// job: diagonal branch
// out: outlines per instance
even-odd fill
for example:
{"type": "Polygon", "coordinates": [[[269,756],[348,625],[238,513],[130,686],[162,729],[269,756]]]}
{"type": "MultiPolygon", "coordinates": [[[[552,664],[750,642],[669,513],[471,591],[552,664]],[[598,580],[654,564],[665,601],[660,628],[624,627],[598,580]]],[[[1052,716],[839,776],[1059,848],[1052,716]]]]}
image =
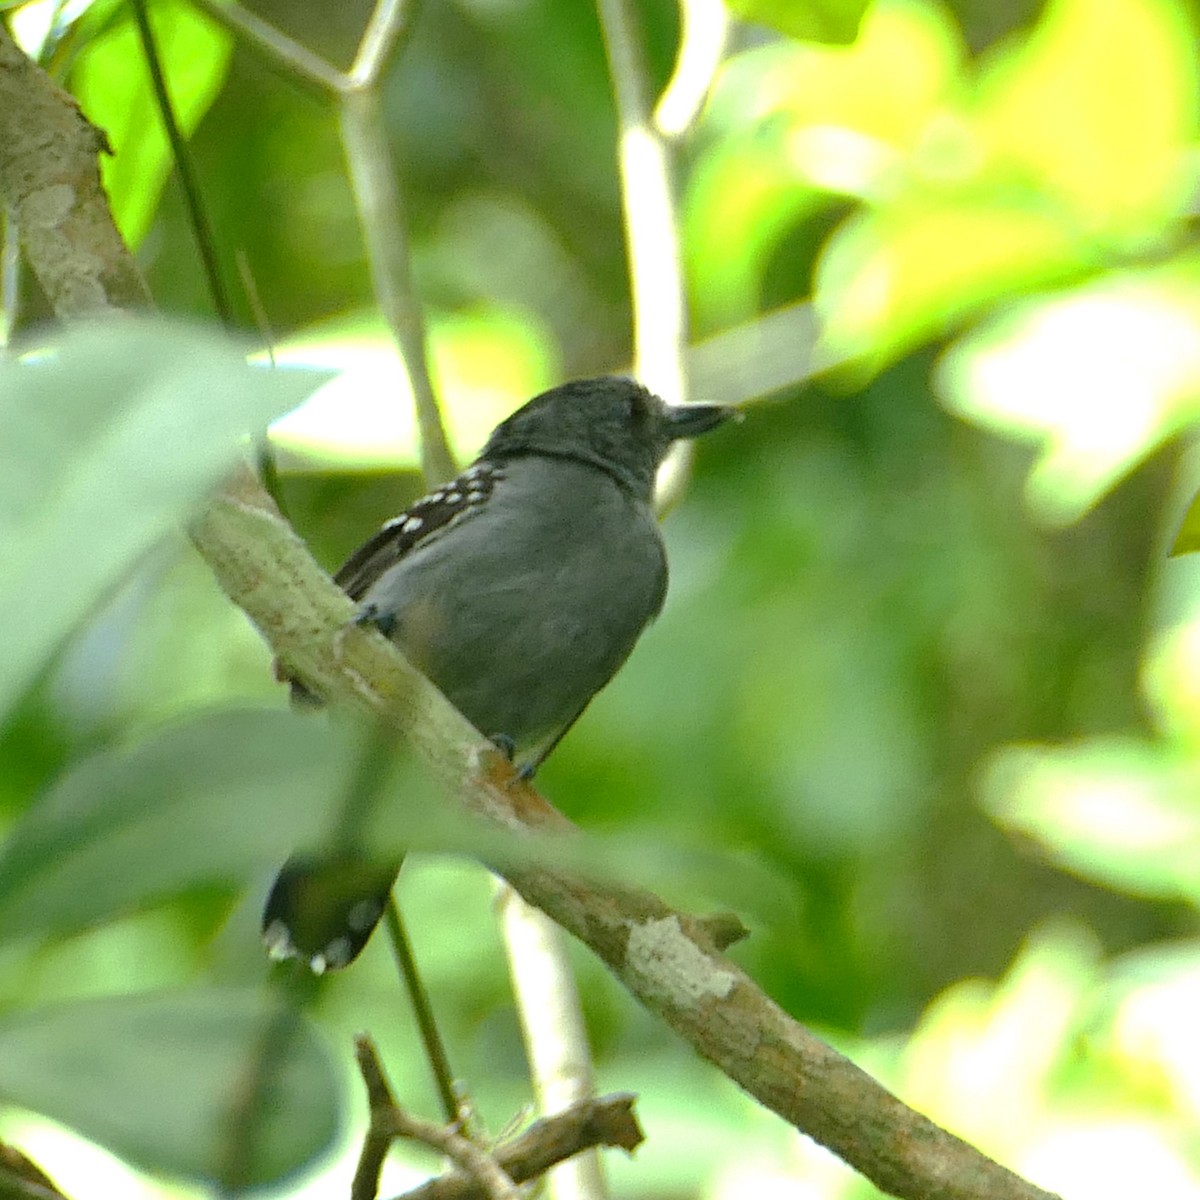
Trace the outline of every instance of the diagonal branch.
{"type": "MultiPolygon", "coordinates": [[[[888,1193],[925,1200],[1046,1200],[1049,1194],[1024,1181],[912,1109],[789,1016],[715,946],[707,923],[674,910],[651,893],[593,884],[548,867],[510,869],[503,872],[519,893],[588,945],[641,1003],[662,1017],[695,1048],[770,1109],[836,1153],[888,1193]]],[[[249,614],[279,656],[322,694],[362,714],[383,719],[403,733],[410,746],[478,818],[509,828],[548,831],[566,828],[565,819],[530,788],[450,704],[376,632],[346,625],[352,607],[248,480],[238,495],[220,496],[193,529],[194,540],[229,595],[249,614]]]]}
{"type": "Polygon", "coordinates": [[[29,264],[56,312],[65,318],[104,315],[126,309],[150,307],[150,294],[112,219],[101,183],[97,154],[111,151],[104,133],[89,122],[73,100],[21,51],[0,21],[0,190],[10,218],[9,233],[15,226],[29,264]]]}
{"type": "Polygon", "coordinates": [[[423,475],[433,484],[453,477],[456,469],[441,419],[429,368],[424,317],[411,277],[411,254],[398,171],[384,129],[380,96],[375,89],[356,89],[343,95],[338,106],[339,127],[351,185],[362,228],[373,288],[379,308],[391,329],[412,394],[419,427],[423,475]]]}
{"type": "Polygon", "coordinates": [[[321,57],[242,5],[224,0],[192,0],[195,4],[217,21],[240,36],[248,45],[257,50],[280,72],[307,89],[334,96],[340,94],[347,84],[344,74],[321,57]]]}

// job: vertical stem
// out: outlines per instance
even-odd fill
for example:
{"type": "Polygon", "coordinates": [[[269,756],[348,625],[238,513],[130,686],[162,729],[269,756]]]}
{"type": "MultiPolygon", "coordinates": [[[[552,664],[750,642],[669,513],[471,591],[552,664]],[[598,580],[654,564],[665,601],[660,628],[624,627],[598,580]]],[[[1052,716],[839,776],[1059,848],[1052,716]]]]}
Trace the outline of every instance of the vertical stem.
{"type": "Polygon", "coordinates": [[[634,363],[637,376],[666,400],[676,404],[686,397],[683,351],[686,339],[686,316],[668,150],[665,141],[655,130],[645,81],[646,71],[627,0],[596,0],[612,78],[618,125],[618,155],[634,324],[634,363]]]}
{"type": "Polygon", "coordinates": [[[729,15],[723,0],[680,0],[681,40],[674,72],[655,109],[655,126],[665,137],[674,139],[683,135],[698,115],[708,95],[723,57],[729,23],[729,15]]]}
{"type": "MultiPolygon", "coordinates": [[[[594,1083],[590,1053],[579,996],[570,969],[564,932],[540,911],[527,904],[506,882],[498,881],[497,901],[518,1014],[540,1111],[551,1115],[593,1095],[594,1083]]],[[[600,1156],[594,1149],[580,1153],[552,1168],[546,1176],[553,1200],[600,1200],[608,1194],[600,1156]]]]}
{"type": "Polygon", "coordinates": [[[351,88],[377,87],[383,69],[411,26],[416,6],[415,0],[378,0],[366,27],[353,63],[346,77],[351,88]]]}
{"type": "Polygon", "coordinates": [[[456,1123],[460,1116],[458,1098],[453,1087],[453,1076],[443,1042],[437,1027],[430,1001],[420,976],[399,907],[393,894],[390,898],[384,915],[391,944],[412,1005],[427,1057],[447,1123],[456,1123]]]}
{"type": "Polygon", "coordinates": [[[15,222],[5,213],[0,213],[0,350],[8,347],[18,323],[20,314],[21,259],[15,222]]]}
{"type": "MultiPolygon", "coordinates": [[[[422,471],[428,485],[451,478],[455,469],[430,376],[422,311],[412,280],[408,236],[398,175],[385,134],[379,91],[383,71],[410,27],[414,4],[409,0],[377,0],[355,57],[339,92],[339,116],[341,135],[377,301],[393,333],[409,383],[420,436],[422,471]]],[[[453,1086],[453,1075],[427,991],[421,978],[394,891],[385,909],[385,922],[393,952],[412,1006],[423,1046],[447,1122],[459,1121],[459,1102],[453,1086]]]]}
{"type": "Polygon", "coordinates": [[[222,323],[227,328],[234,326],[232,307],[217,260],[215,242],[186,142],[177,120],[167,85],[147,9],[147,0],[133,0],[132,9],[163,124],[183,191],[186,206],[213,304],[222,323]]]}
{"type": "Polygon", "coordinates": [[[447,480],[455,474],[455,467],[443,427],[429,372],[423,316],[411,279],[409,243],[397,173],[384,132],[379,97],[376,90],[353,89],[343,95],[339,108],[341,134],[352,186],[365,241],[374,291],[381,309],[395,337],[412,394],[421,441],[422,467],[427,480],[447,480]]]}

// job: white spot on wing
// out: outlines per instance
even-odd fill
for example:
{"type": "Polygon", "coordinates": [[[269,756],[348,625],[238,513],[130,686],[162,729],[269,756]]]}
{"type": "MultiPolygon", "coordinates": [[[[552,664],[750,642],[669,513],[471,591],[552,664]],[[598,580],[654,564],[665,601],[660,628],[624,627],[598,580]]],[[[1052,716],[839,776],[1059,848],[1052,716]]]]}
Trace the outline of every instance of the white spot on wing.
{"type": "Polygon", "coordinates": [[[351,940],[343,935],[332,940],[325,948],[324,956],[330,969],[334,969],[344,966],[350,961],[352,950],[351,940]]]}
{"type": "Polygon", "coordinates": [[[297,956],[298,952],[291,939],[289,930],[282,920],[275,919],[267,926],[262,935],[269,957],[273,961],[283,961],[297,956]]]}
{"type": "Polygon", "coordinates": [[[382,911],[379,904],[374,900],[362,900],[352,906],[347,915],[347,925],[358,933],[370,929],[380,917],[382,911]]]}

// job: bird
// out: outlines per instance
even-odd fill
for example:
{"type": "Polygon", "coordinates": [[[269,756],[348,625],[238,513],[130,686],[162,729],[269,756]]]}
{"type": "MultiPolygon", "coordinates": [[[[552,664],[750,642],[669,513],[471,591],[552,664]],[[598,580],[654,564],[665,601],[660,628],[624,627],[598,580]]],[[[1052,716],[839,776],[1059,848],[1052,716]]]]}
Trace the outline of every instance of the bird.
{"type": "MultiPolygon", "coordinates": [[[[656,475],[673,443],[709,432],[738,414],[731,406],[709,403],[669,404],[632,378],[603,376],[566,382],[532,398],[495,428],[470,467],[390,520],[348,558],[333,579],[359,606],[357,622],[376,625],[476,728],[505,751],[524,777],[530,777],[628,657],[636,642],[663,607],[668,581],[667,557],[653,506],[656,475]]],[[[264,909],[262,934],[272,959],[304,959],[315,973],[346,966],[359,954],[383,912],[399,866],[348,853],[293,856],[278,874],[264,909]]],[[[297,679],[294,694],[310,696],[297,679]]]]}

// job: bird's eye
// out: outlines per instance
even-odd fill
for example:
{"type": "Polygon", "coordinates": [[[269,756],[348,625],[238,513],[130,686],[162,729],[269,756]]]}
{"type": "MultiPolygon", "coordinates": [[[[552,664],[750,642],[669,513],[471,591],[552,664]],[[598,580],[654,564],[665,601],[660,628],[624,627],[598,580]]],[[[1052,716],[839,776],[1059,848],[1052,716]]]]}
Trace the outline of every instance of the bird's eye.
{"type": "Polygon", "coordinates": [[[635,424],[640,424],[645,420],[648,414],[648,407],[645,394],[640,390],[635,390],[628,396],[628,415],[631,422],[635,424]]]}

